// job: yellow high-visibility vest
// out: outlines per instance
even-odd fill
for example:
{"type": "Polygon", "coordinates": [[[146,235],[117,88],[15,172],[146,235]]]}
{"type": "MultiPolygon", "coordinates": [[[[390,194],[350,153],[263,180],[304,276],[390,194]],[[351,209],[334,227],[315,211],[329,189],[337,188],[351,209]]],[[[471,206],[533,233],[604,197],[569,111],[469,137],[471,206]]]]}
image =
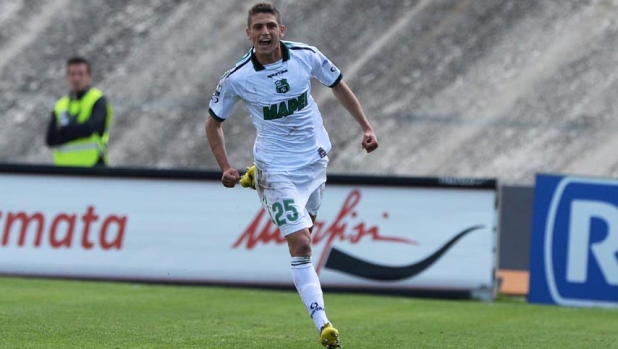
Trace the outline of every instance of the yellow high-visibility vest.
{"type": "MultiPolygon", "coordinates": [[[[61,166],[79,166],[90,167],[94,166],[101,156],[108,164],[108,158],[107,145],[109,138],[109,127],[111,123],[113,115],[111,105],[107,103],[107,113],[105,123],[105,130],[102,136],[95,132],[88,137],[77,139],[54,148],[53,152],[54,164],[61,166]]],[[[70,96],[65,96],[56,102],[54,110],[57,124],[60,124],[63,115],[77,116],[77,122],[82,124],[88,121],[91,116],[94,105],[103,95],[101,90],[94,88],[90,88],[80,100],[71,100],[70,96]]]]}

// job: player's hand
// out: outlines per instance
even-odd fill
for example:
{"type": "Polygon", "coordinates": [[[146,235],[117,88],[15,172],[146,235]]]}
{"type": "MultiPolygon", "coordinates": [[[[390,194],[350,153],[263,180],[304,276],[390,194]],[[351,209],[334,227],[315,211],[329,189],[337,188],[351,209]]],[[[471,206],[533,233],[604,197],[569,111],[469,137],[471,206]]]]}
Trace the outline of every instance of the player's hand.
{"type": "Polygon", "coordinates": [[[237,170],[233,168],[229,168],[224,171],[221,179],[223,186],[227,187],[228,188],[233,188],[238,182],[240,178],[239,174],[237,170]]]}
{"type": "Polygon", "coordinates": [[[378,141],[376,136],[374,132],[372,131],[367,131],[365,132],[364,132],[362,144],[362,148],[366,150],[367,154],[373,151],[378,148],[378,141]]]}

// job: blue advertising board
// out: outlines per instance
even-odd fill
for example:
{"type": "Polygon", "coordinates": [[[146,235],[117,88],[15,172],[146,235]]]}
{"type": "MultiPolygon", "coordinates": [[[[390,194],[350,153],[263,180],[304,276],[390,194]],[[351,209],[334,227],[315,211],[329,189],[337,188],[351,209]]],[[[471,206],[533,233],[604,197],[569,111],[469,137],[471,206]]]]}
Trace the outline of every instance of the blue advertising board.
{"type": "Polygon", "coordinates": [[[532,238],[531,245],[529,302],[573,306],[589,306],[618,307],[618,180],[544,175],[537,175],[535,189],[532,238]]]}

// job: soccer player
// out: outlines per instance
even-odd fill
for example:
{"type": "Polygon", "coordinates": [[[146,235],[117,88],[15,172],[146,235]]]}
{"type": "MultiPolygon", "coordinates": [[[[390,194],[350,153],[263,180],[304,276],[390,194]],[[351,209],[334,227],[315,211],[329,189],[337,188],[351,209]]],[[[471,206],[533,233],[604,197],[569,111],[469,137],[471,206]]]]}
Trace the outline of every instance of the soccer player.
{"type": "Polygon", "coordinates": [[[361,144],[368,154],[378,147],[377,138],[355,95],[342,79],[341,71],[316,48],[302,43],[282,41],[285,31],[278,9],[272,3],[264,2],[255,5],[249,10],[246,34],[253,47],[234,67],[223,75],[212,96],[209,106],[209,116],[205,127],[210,147],[223,173],[222,184],[229,188],[234,187],[241,178],[237,170],[229,164],[225,146],[222,124],[229,116],[235,103],[242,99],[250,115],[257,134],[253,150],[255,166],[250,168],[247,173],[256,175],[253,183],[263,206],[286,239],[291,257],[291,266],[294,283],[301,298],[318,331],[321,344],[328,348],[341,348],[339,333],[327,318],[320,281],[311,260],[311,230],[322,200],[322,194],[326,180],[327,155],[332,147],[319,110],[311,95],[310,79],[315,78],[323,84],[331,88],[335,96],[361,127],[363,135],[361,144]]]}

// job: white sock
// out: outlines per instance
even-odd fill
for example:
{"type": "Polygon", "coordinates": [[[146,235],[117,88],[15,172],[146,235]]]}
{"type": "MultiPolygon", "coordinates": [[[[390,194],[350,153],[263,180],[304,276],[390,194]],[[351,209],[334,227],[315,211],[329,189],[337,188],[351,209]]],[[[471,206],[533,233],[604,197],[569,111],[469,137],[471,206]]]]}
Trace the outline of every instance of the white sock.
{"type": "Polygon", "coordinates": [[[311,260],[311,257],[291,257],[291,267],[294,283],[301,298],[319,333],[322,326],[329,321],[326,315],[322,291],[319,279],[311,260]]]}

